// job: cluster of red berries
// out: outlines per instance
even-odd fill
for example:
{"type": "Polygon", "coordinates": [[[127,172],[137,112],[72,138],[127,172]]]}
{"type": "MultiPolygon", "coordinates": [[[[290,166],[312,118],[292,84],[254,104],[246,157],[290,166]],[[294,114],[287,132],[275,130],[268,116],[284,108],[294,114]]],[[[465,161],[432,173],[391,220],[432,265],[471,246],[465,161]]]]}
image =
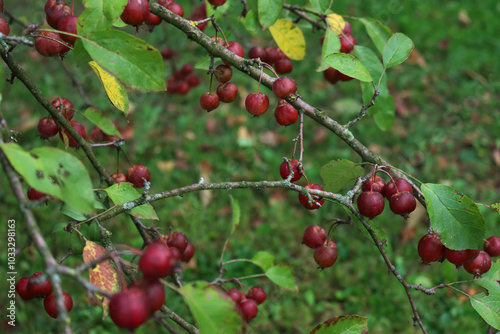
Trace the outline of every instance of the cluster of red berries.
{"type": "Polygon", "coordinates": [[[274,67],[275,71],[279,74],[284,74],[292,72],[293,68],[293,65],[289,57],[278,47],[268,47],[264,48],[256,46],[250,49],[248,53],[248,58],[253,59],[259,58],[262,62],[268,63],[270,65],[274,67]]]}
{"type": "MultiPolygon", "coordinates": [[[[144,23],[148,25],[151,29],[162,22],[161,18],[150,12],[149,1],[137,0],[129,0],[122,13],[120,17],[124,23],[132,26],[137,27],[144,23]]],[[[181,5],[177,3],[172,0],[159,0],[158,3],[160,5],[182,17],[184,16],[184,11],[181,5]]]]}
{"type": "MultiPolygon", "coordinates": [[[[299,193],[298,197],[299,201],[306,209],[310,210],[314,210],[320,208],[324,204],[325,200],[324,198],[314,195],[311,196],[312,202],[310,205],[308,196],[301,193],[299,193]]],[[[293,175],[290,181],[295,182],[301,179],[303,172],[299,167],[299,161],[296,159],[289,160],[291,168],[293,175]]],[[[290,173],[290,169],[287,162],[285,160],[280,166],[280,173],[281,177],[285,180],[289,177],[290,173]]],[[[317,184],[310,184],[308,183],[305,188],[318,190],[323,191],[325,190],[319,185],[317,184]]]]}
{"type": "Polygon", "coordinates": [[[177,94],[184,95],[188,93],[191,87],[195,87],[199,85],[200,81],[199,77],[193,73],[194,69],[194,66],[190,64],[186,64],[180,69],[175,71],[167,80],[167,92],[170,94],[177,94]]]}
{"type": "Polygon", "coordinates": [[[317,225],[310,225],[305,230],[302,242],[305,245],[310,248],[315,249],[314,254],[314,258],[315,262],[319,265],[321,269],[325,268],[330,267],[336,262],[337,258],[337,246],[333,240],[327,240],[327,235],[324,229],[317,225]]]}
{"type": "MultiPolygon", "coordinates": [[[[342,31],[342,33],[339,37],[341,46],[339,51],[342,53],[349,53],[355,48],[356,42],[352,34],[352,28],[349,22],[345,21],[345,25],[342,31]]],[[[339,81],[348,81],[354,79],[351,77],[346,75],[331,67],[323,72],[323,74],[326,80],[333,84],[337,83],[339,81]]],[[[322,35],[320,42],[322,46],[326,35],[322,35]]]]}
{"type": "Polygon", "coordinates": [[[117,172],[111,175],[115,183],[128,182],[132,183],[133,187],[140,188],[144,187],[144,178],[148,183],[151,177],[150,173],[147,167],[141,164],[135,164],[130,167],[127,172],[127,175],[121,172],[117,172]]]}
{"type": "Polygon", "coordinates": [[[77,24],[78,16],[74,15],[72,10],[64,0],[61,4],[57,4],[55,0],[48,0],[45,5],[46,21],[51,27],[60,31],[59,33],[48,31],[39,31],[35,37],[35,49],[42,55],[48,57],[59,56],[63,57],[70,49],[74,44],[77,38],[77,37],[68,34],[77,34],[77,24]]]}
{"type": "MultiPolygon", "coordinates": [[[[38,124],[38,131],[42,139],[44,139],[55,136],[58,132],[61,139],[64,143],[64,136],[67,138],[69,147],[78,147],[77,141],[64,129],[59,127],[59,126],[53,118],[49,116],[41,119],[38,124]]],[[[66,118],[77,132],[85,139],[86,137],[86,130],[84,126],[79,122],[72,120],[75,110],[73,103],[69,99],[58,97],[52,101],[52,105],[57,109],[62,116],[66,118]]]]}
{"type": "Polygon", "coordinates": [[[188,262],[194,256],[194,247],[183,233],[177,232],[173,232],[167,237],[148,245],[144,251],[138,263],[138,267],[143,276],[130,284],[128,288],[116,293],[111,297],[109,307],[109,314],[113,322],[120,328],[134,329],[146,322],[151,315],[162,307],[165,301],[165,291],[163,285],[159,280],[173,274],[178,261],[188,262]]]}
{"type": "Polygon", "coordinates": [[[416,207],[416,200],[413,195],[413,190],[411,185],[406,179],[400,178],[394,179],[386,185],[384,180],[374,174],[375,175],[363,183],[362,188],[363,192],[359,196],[357,200],[358,211],[365,217],[372,218],[382,213],[385,206],[385,201],[384,197],[388,199],[390,208],[393,213],[405,216],[414,211],[416,207]]]}
{"type": "MultiPolygon", "coordinates": [[[[41,272],[37,272],[29,277],[22,277],[16,284],[16,290],[17,292],[23,300],[30,300],[36,298],[44,298],[44,308],[49,316],[56,319],[58,315],[55,297],[52,291],[52,287],[49,279],[41,272]]],[[[71,311],[73,304],[71,296],[67,293],[63,291],[64,304],[67,311],[71,311]]]]}
{"type": "Polygon", "coordinates": [[[241,291],[235,288],[232,288],[226,292],[226,293],[235,303],[246,321],[249,322],[257,316],[258,312],[258,305],[264,303],[267,297],[266,292],[259,286],[255,286],[250,289],[246,295],[241,291]]]}
{"type": "Polygon", "coordinates": [[[447,260],[451,263],[455,264],[458,270],[462,265],[468,273],[473,274],[475,278],[481,277],[481,275],[489,271],[492,264],[491,257],[495,257],[500,256],[500,237],[496,236],[492,236],[485,240],[483,251],[471,249],[463,250],[453,250],[449,249],[442,244],[438,235],[430,233],[428,233],[419,240],[418,247],[418,252],[424,264],[428,264],[431,262],[441,262],[447,260]]]}

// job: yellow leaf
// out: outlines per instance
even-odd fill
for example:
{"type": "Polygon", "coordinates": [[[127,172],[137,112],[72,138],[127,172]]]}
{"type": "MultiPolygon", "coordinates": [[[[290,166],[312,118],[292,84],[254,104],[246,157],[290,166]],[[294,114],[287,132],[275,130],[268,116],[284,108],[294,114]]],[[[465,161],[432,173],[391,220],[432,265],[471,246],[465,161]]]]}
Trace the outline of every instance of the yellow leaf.
{"type": "Polygon", "coordinates": [[[327,23],[329,29],[338,35],[341,35],[343,28],[344,30],[345,25],[345,21],[342,16],[338,15],[339,14],[331,13],[333,14],[328,14],[326,19],[327,23]]]}
{"type": "MultiPolygon", "coordinates": [[[[121,283],[117,269],[112,265],[110,260],[105,260],[96,265],[94,268],[89,270],[89,278],[90,282],[98,287],[102,290],[111,293],[119,292],[122,288],[121,283]]],[[[88,263],[104,255],[106,251],[103,247],[91,241],[87,240],[83,252],[83,257],[84,263],[88,263]]],[[[104,317],[107,315],[109,306],[109,299],[105,297],[97,295],[97,299],[102,302],[104,317]]]]}
{"type": "Polygon", "coordinates": [[[305,55],[306,44],[304,36],[301,30],[294,23],[289,20],[285,19],[278,19],[269,29],[274,39],[281,50],[290,58],[296,60],[300,60],[304,59],[305,55]]]}
{"type": "Polygon", "coordinates": [[[127,92],[125,89],[114,76],[111,75],[102,68],[99,64],[94,61],[90,61],[89,64],[97,75],[102,83],[105,89],[108,98],[113,105],[117,108],[122,111],[127,115],[129,111],[129,102],[127,92]]]}

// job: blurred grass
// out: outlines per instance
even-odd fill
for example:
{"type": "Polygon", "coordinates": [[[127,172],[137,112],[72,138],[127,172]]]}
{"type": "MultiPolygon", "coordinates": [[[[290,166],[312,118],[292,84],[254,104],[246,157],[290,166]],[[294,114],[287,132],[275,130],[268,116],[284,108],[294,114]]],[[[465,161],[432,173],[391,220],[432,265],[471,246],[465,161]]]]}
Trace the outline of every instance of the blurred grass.
{"type": "MultiPolygon", "coordinates": [[[[390,133],[381,132],[370,118],[363,119],[352,130],[357,138],[393,164],[423,181],[449,184],[478,202],[489,204],[498,202],[500,150],[499,127],[499,65],[500,42],[498,38],[500,6],[494,1],[484,1],[479,5],[454,1],[360,2],[362,1],[335,1],[333,9],[341,14],[373,17],[414,39],[417,51],[406,64],[396,67],[387,74],[397,107],[396,121],[390,133]]],[[[263,278],[250,280],[245,284],[263,286],[270,296],[249,328],[251,333],[307,333],[319,322],[338,315],[357,314],[368,317],[370,333],[417,333],[412,321],[412,313],[403,288],[387,270],[375,247],[353,226],[340,225],[333,233],[340,256],[332,268],[319,272],[312,258],[313,252],[300,244],[304,227],[334,218],[346,218],[345,213],[331,202],[316,212],[305,212],[296,199],[296,193],[274,190],[230,190],[186,195],[153,203],[161,222],[143,221],[148,225],[179,230],[185,233],[196,247],[195,261],[185,270],[185,280],[212,280],[217,276],[220,253],[231,224],[230,194],[241,203],[241,221],[224,259],[249,258],[262,249],[276,256],[276,263],[293,263],[299,287],[297,294],[282,291],[263,278]]],[[[202,176],[208,181],[279,179],[278,169],[284,155],[290,157],[293,147],[291,141],[297,134],[297,126],[283,128],[275,124],[271,111],[259,118],[251,118],[244,109],[241,98],[208,114],[200,110],[197,99],[209,86],[205,77],[202,84],[185,96],[158,94],[130,94],[133,111],[130,119],[135,135],[125,148],[135,163],[145,163],[152,172],[153,191],[158,192],[198,182],[202,176]]],[[[437,284],[472,279],[464,270],[457,271],[448,263],[425,266],[419,264],[416,245],[420,236],[426,233],[425,216],[416,214],[407,222],[385,211],[377,220],[387,232],[389,257],[409,282],[429,287],[437,284]]],[[[324,81],[321,73],[313,73],[320,54],[319,35],[301,22],[307,41],[307,60],[294,63],[293,77],[300,83],[299,91],[303,98],[343,124],[353,118],[360,109],[359,84],[353,81],[332,86],[324,81]]],[[[422,320],[430,333],[469,333],[486,332],[486,325],[462,295],[441,289],[435,296],[413,293],[422,320]]],[[[43,142],[37,139],[36,124],[46,113],[17,80],[13,86],[2,82],[2,111],[10,127],[22,132],[17,141],[26,149],[46,145],[62,147],[58,139],[43,142]]],[[[13,53],[49,98],[60,95],[71,99],[78,109],[85,104],[57,59],[46,59],[20,45],[13,53]]],[[[345,158],[360,161],[347,146],[309,120],[304,123],[305,147],[305,168],[310,182],[320,183],[319,168],[332,159],[345,158]]],[[[63,277],[63,287],[72,294],[75,302],[71,320],[80,333],[114,333],[118,331],[109,319],[101,321],[102,313],[85,302],[83,288],[63,277]]],[[[141,30],[138,35],[159,49],[173,45],[183,55],[175,60],[178,68],[187,62],[194,63],[206,53],[166,23],[150,34],[141,30]]],[[[40,301],[17,302],[18,333],[57,333],[57,323],[42,313],[40,301]]],[[[75,71],[93,102],[123,126],[128,122],[110,105],[93,72],[80,63],[75,71]]],[[[6,179],[2,173],[0,191],[1,217],[17,219],[17,244],[28,244],[20,215],[6,179]]],[[[66,253],[49,236],[53,223],[69,220],[58,212],[58,203],[34,209],[40,225],[57,258],[66,253]]],[[[103,223],[113,234],[113,241],[141,248],[142,242],[130,220],[124,216],[103,223]]],[[[29,245],[17,257],[18,275],[22,277],[44,268],[33,246],[29,245]]],[[[42,1],[37,1],[39,13],[25,12],[27,1],[19,1],[7,8],[14,14],[31,21],[41,19],[42,1]]],[[[243,43],[247,50],[252,45],[273,46],[268,31],[260,37],[248,37],[238,23],[235,37],[244,36],[243,43]]],[[[233,79],[243,96],[257,89],[256,82],[235,71],[233,79]]],[[[167,291],[167,306],[189,319],[189,312],[179,296],[167,291]]],[[[500,234],[498,214],[481,208],[486,220],[487,235],[500,234]]],[[[251,265],[232,264],[227,276],[239,277],[260,272],[251,265]]],[[[115,156],[107,147],[95,152],[101,162],[111,171],[115,170],[115,156]]],[[[358,22],[351,20],[358,45],[368,45],[368,37],[358,22]]],[[[136,333],[159,331],[161,327],[150,321],[136,333]]],[[[71,151],[84,161],[98,186],[96,175],[81,152],[71,151]]],[[[460,287],[471,294],[480,292],[467,282],[460,287]]],[[[64,264],[77,265],[82,259],[73,255],[64,264]]],[[[65,61],[71,67],[76,61],[70,53],[65,61]]],[[[10,34],[19,34],[22,29],[14,24],[10,34]]],[[[126,160],[121,158],[120,169],[127,169],[126,160]]],[[[6,268],[6,256],[1,256],[0,264],[6,268]]],[[[172,71],[166,62],[165,78],[172,71]]],[[[228,30],[227,23],[220,22],[224,30],[228,30]]],[[[1,281],[0,288],[5,291],[6,283],[1,281]]],[[[196,70],[199,76],[204,77],[204,71],[196,70]]],[[[278,101],[270,95],[271,105],[278,101]]]]}

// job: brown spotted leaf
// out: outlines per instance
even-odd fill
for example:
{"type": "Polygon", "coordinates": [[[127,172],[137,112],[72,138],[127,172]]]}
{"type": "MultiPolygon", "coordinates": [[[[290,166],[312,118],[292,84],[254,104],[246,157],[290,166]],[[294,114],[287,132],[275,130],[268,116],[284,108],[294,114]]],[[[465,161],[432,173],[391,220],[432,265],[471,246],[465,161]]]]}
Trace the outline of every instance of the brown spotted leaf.
{"type": "Polygon", "coordinates": [[[309,334],[368,334],[368,329],[367,318],[362,316],[354,315],[350,315],[348,316],[340,316],[332,318],[316,326],[309,334]]]}
{"type": "MultiPolygon", "coordinates": [[[[98,264],[92,269],[89,270],[89,278],[90,282],[98,287],[102,290],[110,293],[114,293],[122,289],[117,269],[112,265],[110,260],[104,260],[98,264]]],[[[87,240],[83,252],[83,259],[86,264],[104,255],[106,251],[103,247],[91,241],[87,240]]],[[[103,318],[107,316],[109,304],[109,300],[107,297],[97,294],[96,298],[101,301],[104,313],[103,318]]]]}

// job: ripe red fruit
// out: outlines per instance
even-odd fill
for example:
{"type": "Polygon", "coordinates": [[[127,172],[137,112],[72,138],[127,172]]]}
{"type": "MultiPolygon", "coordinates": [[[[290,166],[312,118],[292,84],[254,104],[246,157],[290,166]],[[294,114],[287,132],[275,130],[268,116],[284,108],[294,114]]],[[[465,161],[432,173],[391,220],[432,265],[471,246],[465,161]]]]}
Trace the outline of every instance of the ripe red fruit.
{"type": "Polygon", "coordinates": [[[17,292],[23,300],[30,300],[34,298],[34,296],[30,294],[27,288],[29,277],[24,277],[20,279],[19,279],[17,283],[16,284],[16,290],[17,292]]]}
{"type": "MultiPolygon", "coordinates": [[[[68,15],[70,16],[65,16],[60,19],[58,23],[57,28],[58,30],[73,34],[77,34],[77,23],[78,17],[76,16],[68,15]]],[[[77,37],[69,35],[62,33],[60,33],[60,37],[65,41],[71,44],[74,44],[77,38],[77,37]]]]}
{"type": "Polygon", "coordinates": [[[115,173],[110,176],[113,178],[114,182],[118,184],[122,182],[127,182],[127,178],[124,173],[118,172],[115,173]]]}
{"type": "Polygon", "coordinates": [[[220,101],[224,102],[225,103],[230,103],[236,100],[238,93],[238,89],[237,87],[234,83],[228,82],[227,83],[221,84],[217,87],[217,94],[219,97],[220,101]]]}
{"type": "Polygon", "coordinates": [[[53,6],[52,6],[47,10],[46,15],[46,20],[47,22],[52,28],[57,29],[58,24],[59,20],[66,16],[68,16],[72,15],[72,11],[70,7],[64,4],[57,4],[53,6]]]}
{"type": "Polygon", "coordinates": [[[183,81],[183,82],[178,83],[176,88],[176,92],[181,95],[185,95],[189,92],[190,88],[189,84],[187,82],[183,81]]]}
{"type": "Polygon", "coordinates": [[[279,59],[275,64],[275,69],[278,74],[284,74],[292,72],[293,68],[293,65],[290,59],[279,59]]]}
{"type": "Polygon", "coordinates": [[[344,53],[348,53],[351,52],[356,44],[356,42],[353,36],[351,35],[346,35],[346,37],[345,37],[341,35],[339,37],[341,45],[340,52],[344,53]]]}
{"type": "Polygon", "coordinates": [[[73,118],[75,110],[73,103],[68,99],[60,97],[57,97],[51,102],[54,107],[61,113],[62,111],[62,116],[66,118],[69,122],[73,118]]]}
{"type": "Polygon", "coordinates": [[[280,49],[276,47],[276,48],[271,47],[267,47],[264,49],[266,53],[267,63],[272,64],[281,59],[280,50],[280,49]]]}
{"type": "MultiPolygon", "coordinates": [[[[66,129],[61,128],[59,132],[60,137],[62,141],[64,141],[63,134],[63,130],[66,137],[67,135],[68,141],[68,146],[71,147],[76,147],[79,145],[77,141],[68,133],[66,129]]],[[[72,120],[70,123],[72,126],[80,135],[84,140],[86,137],[86,131],[84,126],[80,123],[72,120]]]]}
{"type": "Polygon", "coordinates": [[[35,189],[31,187],[29,187],[27,191],[27,196],[30,201],[35,201],[43,198],[47,196],[47,194],[40,192],[35,189]]]}
{"type": "MultiPolygon", "coordinates": [[[[44,12],[47,13],[48,9],[55,5],[56,5],[57,0],[48,0],[45,5],[44,8],[44,12]]],[[[63,1],[62,4],[66,4],[66,1],[63,1]]]]}
{"type": "Polygon", "coordinates": [[[120,17],[124,23],[129,24],[127,25],[135,26],[139,25],[145,21],[148,17],[150,12],[149,5],[149,0],[129,0],[123,11],[120,17]]]}
{"type": "Polygon", "coordinates": [[[351,35],[352,33],[352,27],[349,22],[345,21],[345,25],[342,31],[345,35],[351,35]]]}
{"type": "Polygon", "coordinates": [[[490,256],[491,257],[495,257],[500,256],[500,237],[496,236],[492,236],[488,238],[484,244],[484,251],[486,251],[490,256]]]}
{"type": "Polygon", "coordinates": [[[241,57],[244,57],[244,50],[241,44],[235,41],[229,41],[226,46],[227,49],[232,52],[241,57]]]}
{"type": "Polygon", "coordinates": [[[474,278],[478,278],[482,276],[482,275],[490,270],[492,264],[490,255],[486,252],[484,251],[480,251],[479,255],[473,260],[464,264],[464,269],[469,273],[474,275],[474,278]]]}
{"type": "Polygon", "coordinates": [[[161,51],[162,58],[166,60],[171,59],[178,54],[173,50],[169,48],[166,48],[161,51]]]}
{"type": "Polygon", "coordinates": [[[267,53],[263,48],[256,46],[250,49],[248,53],[248,58],[253,59],[261,58],[260,59],[261,61],[266,62],[267,60],[267,53]]]}
{"type": "Polygon", "coordinates": [[[338,77],[340,81],[349,81],[354,79],[354,78],[344,74],[339,71],[338,73],[338,77]]]}
{"type": "Polygon", "coordinates": [[[184,251],[180,254],[180,260],[183,262],[188,262],[192,259],[193,255],[194,257],[195,249],[192,243],[188,241],[188,244],[184,251]]]}
{"type": "MultiPolygon", "coordinates": [[[[49,316],[53,318],[57,318],[58,314],[56,302],[54,292],[44,299],[44,306],[45,310],[49,316]]],[[[64,304],[67,311],[68,312],[70,312],[73,306],[73,302],[71,296],[67,293],[63,291],[62,294],[63,294],[64,304]]]]}
{"type": "MultiPolygon", "coordinates": [[[[293,176],[290,181],[294,182],[300,179],[302,176],[301,172],[300,172],[297,159],[291,159],[290,162],[292,168],[293,176]]],[[[280,174],[282,178],[283,179],[287,179],[290,174],[288,165],[284,160],[280,166],[280,174]]]]}
{"type": "MultiPolygon", "coordinates": [[[[393,213],[401,215],[405,215],[410,213],[414,211],[416,207],[416,200],[410,192],[404,191],[405,192],[400,192],[393,195],[389,201],[390,208],[393,213]]],[[[383,200],[383,195],[382,198],[383,200]]]]}
{"type": "Polygon", "coordinates": [[[379,192],[371,191],[367,191],[361,193],[357,199],[357,204],[359,212],[364,216],[369,218],[373,218],[379,215],[383,212],[385,205],[385,200],[383,196],[379,192]]]}
{"type": "Polygon", "coordinates": [[[27,290],[29,295],[33,296],[33,298],[44,298],[52,293],[52,287],[49,279],[41,272],[35,272],[29,279],[27,285],[27,290]]]}
{"type": "Polygon", "coordinates": [[[237,304],[239,304],[244,295],[241,291],[235,288],[232,288],[225,293],[237,304]]]}
{"type": "Polygon", "coordinates": [[[55,136],[58,132],[59,131],[59,127],[55,120],[49,117],[45,117],[41,119],[40,120],[38,124],[38,131],[41,137],[44,139],[55,136]]]}
{"type": "Polygon", "coordinates": [[[226,44],[224,40],[222,38],[214,36],[209,37],[214,41],[218,43],[218,44],[222,46],[226,46],[226,44]]]}
{"type": "Polygon", "coordinates": [[[362,191],[371,191],[378,192],[382,194],[384,193],[384,189],[386,185],[385,181],[380,177],[378,176],[373,177],[375,178],[371,177],[363,183],[362,187],[362,191]]]}
{"type": "Polygon", "coordinates": [[[468,250],[452,250],[445,247],[444,255],[449,262],[455,264],[457,268],[458,268],[467,262],[471,261],[472,260],[479,255],[479,251],[467,249],[468,250]],[[471,256],[473,256],[473,254],[476,254],[474,258],[471,259],[471,256]]]}
{"type": "Polygon", "coordinates": [[[149,244],[146,248],[138,263],[138,267],[144,276],[150,279],[156,279],[165,277],[169,274],[171,267],[171,263],[172,253],[169,247],[164,244],[160,242],[154,242],[156,243],[149,244]]]}
{"type": "Polygon", "coordinates": [[[215,69],[214,73],[216,77],[220,83],[224,83],[229,82],[232,77],[232,70],[230,66],[224,65],[218,65],[215,69]]]}
{"type": "Polygon", "coordinates": [[[130,289],[118,292],[111,297],[109,305],[109,314],[112,320],[118,327],[132,329],[136,328],[143,324],[147,319],[149,315],[148,302],[145,292],[143,290],[136,288],[130,288],[130,289]]]}
{"type": "Polygon", "coordinates": [[[208,1],[211,5],[215,7],[224,5],[226,2],[226,0],[208,0],[208,1]]]}
{"type": "Polygon", "coordinates": [[[6,19],[2,17],[0,17],[0,32],[5,35],[9,35],[10,33],[10,27],[6,19]]]}
{"type": "Polygon", "coordinates": [[[339,80],[339,71],[331,67],[330,66],[327,70],[323,71],[324,78],[328,81],[333,84],[337,83],[339,80]]]}
{"type": "Polygon", "coordinates": [[[141,164],[137,164],[132,166],[128,169],[127,176],[127,178],[128,182],[132,183],[134,187],[139,188],[144,187],[144,182],[143,178],[144,178],[149,182],[151,177],[150,173],[147,167],[141,164]]]}
{"type": "Polygon", "coordinates": [[[405,179],[401,178],[398,178],[393,180],[388,183],[387,184],[384,190],[384,195],[389,201],[392,196],[398,192],[404,192],[406,191],[412,194],[413,194],[413,190],[412,187],[409,182],[405,179]]]}
{"type": "Polygon", "coordinates": [[[185,234],[184,234],[180,232],[174,232],[169,235],[169,236],[167,240],[167,245],[170,247],[174,247],[178,249],[181,254],[186,248],[188,244],[188,239],[185,234]]]}
{"type": "Polygon", "coordinates": [[[194,66],[191,64],[184,64],[180,70],[180,72],[184,77],[190,74],[194,71],[194,66]]]}
{"type": "Polygon", "coordinates": [[[336,261],[338,256],[337,253],[337,247],[335,243],[331,240],[322,245],[316,248],[314,254],[314,259],[317,264],[322,268],[331,267],[336,261]]]}
{"type": "Polygon", "coordinates": [[[306,229],[303,236],[302,243],[306,245],[307,247],[315,249],[316,248],[323,245],[325,243],[327,235],[324,229],[317,225],[311,225],[306,228],[306,229]]]}
{"type": "Polygon", "coordinates": [[[146,278],[142,277],[137,279],[131,283],[130,288],[138,288],[143,290],[148,302],[147,303],[148,311],[150,315],[157,311],[164,305],[166,296],[165,290],[163,284],[157,280],[150,280],[146,278]]]}
{"type": "Polygon", "coordinates": [[[245,106],[247,111],[251,114],[257,116],[261,115],[266,112],[269,106],[269,99],[266,94],[259,92],[255,93],[251,93],[246,97],[245,102],[245,106]]]}
{"type": "Polygon", "coordinates": [[[184,12],[183,7],[179,4],[175,2],[172,2],[166,6],[167,9],[171,11],[177,15],[181,17],[184,17],[184,12]]]}
{"type": "Polygon", "coordinates": [[[427,264],[431,262],[435,262],[440,260],[443,258],[444,254],[445,247],[444,246],[437,235],[429,233],[425,235],[419,240],[418,247],[418,252],[424,264],[427,264]]]}
{"type": "Polygon", "coordinates": [[[35,48],[42,56],[49,57],[58,56],[62,49],[61,39],[58,33],[46,31],[42,31],[38,33],[38,37],[35,37],[35,48]]]}
{"type": "Polygon", "coordinates": [[[256,287],[252,287],[248,292],[246,297],[253,300],[259,305],[265,302],[267,296],[265,291],[259,286],[254,286],[256,287]]]}
{"type": "Polygon", "coordinates": [[[153,27],[159,25],[162,21],[162,19],[156,15],[150,12],[147,19],[145,20],[145,24],[150,25],[148,26],[153,27]]]}
{"type": "Polygon", "coordinates": [[[274,114],[276,120],[278,124],[285,126],[291,125],[295,123],[297,121],[298,117],[298,111],[290,104],[286,101],[284,100],[280,100],[274,114]]]}
{"type": "Polygon", "coordinates": [[[200,81],[199,77],[197,75],[193,74],[189,74],[185,79],[186,83],[191,87],[195,87],[199,85],[200,81]]]}
{"type": "Polygon", "coordinates": [[[287,77],[282,77],[277,79],[273,82],[272,89],[273,92],[278,98],[283,99],[291,95],[296,93],[297,89],[297,85],[294,79],[287,77]]]}
{"type": "Polygon", "coordinates": [[[252,299],[246,299],[239,304],[239,306],[243,314],[243,315],[247,322],[249,322],[257,316],[258,312],[258,307],[256,302],[252,299]]]}
{"type": "MultiPolygon", "coordinates": [[[[299,202],[307,209],[312,210],[317,209],[324,204],[325,200],[324,198],[320,197],[321,196],[311,195],[311,196],[313,200],[312,205],[309,204],[309,201],[307,196],[301,193],[299,193],[299,202]]],[[[324,190],[320,185],[314,184],[309,184],[304,187],[310,189],[314,189],[324,191],[324,190]]]]}
{"type": "Polygon", "coordinates": [[[209,112],[215,109],[219,106],[220,101],[219,96],[214,92],[210,91],[203,94],[200,99],[200,105],[202,109],[207,111],[208,112],[209,112]]]}

